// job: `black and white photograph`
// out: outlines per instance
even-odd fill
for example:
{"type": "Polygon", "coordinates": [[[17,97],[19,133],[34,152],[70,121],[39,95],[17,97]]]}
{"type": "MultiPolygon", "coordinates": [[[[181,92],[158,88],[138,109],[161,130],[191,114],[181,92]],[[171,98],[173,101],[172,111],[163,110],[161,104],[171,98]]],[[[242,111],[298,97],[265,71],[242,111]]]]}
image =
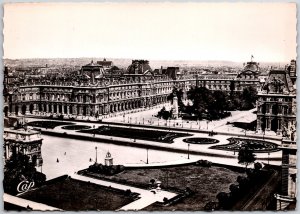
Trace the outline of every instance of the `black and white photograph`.
{"type": "Polygon", "coordinates": [[[274,211],[296,210],[297,197],[297,124],[296,120],[297,40],[297,4],[290,2],[138,2],[23,2],[3,4],[3,201],[3,208],[7,211],[274,211]]]}

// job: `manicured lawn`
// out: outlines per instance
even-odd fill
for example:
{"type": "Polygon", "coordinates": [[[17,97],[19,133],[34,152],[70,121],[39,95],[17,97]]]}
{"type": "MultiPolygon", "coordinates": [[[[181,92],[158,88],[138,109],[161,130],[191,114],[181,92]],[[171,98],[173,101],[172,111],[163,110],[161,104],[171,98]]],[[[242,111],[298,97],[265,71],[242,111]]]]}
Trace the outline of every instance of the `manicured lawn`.
{"type": "Polygon", "coordinates": [[[151,205],[144,209],[149,211],[156,210],[188,210],[192,211],[198,210],[202,210],[206,203],[210,201],[217,201],[216,196],[221,191],[229,192],[229,185],[236,182],[237,176],[242,174],[226,168],[213,166],[209,168],[192,165],[187,166],[181,166],[169,168],[151,169],[142,169],[126,170],[118,174],[111,176],[107,176],[99,175],[99,178],[104,177],[113,181],[146,188],[150,186],[150,180],[153,179],[162,181],[161,187],[170,191],[182,191],[189,187],[196,194],[191,195],[179,202],[169,206],[160,206],[156,204],[151,205]]]}
{"type": "Polygon", "coordinates": [[[21,196],[23,198],[42,203],[68,211],[100,210],[116,210],[133,201],[132,196],[126,195],[124,191],[109,188],[90,183],[80,181],[69,178],[65,178],[67,179],[60,180],[41,187],[35,190],[26,193],[21,196]]]}
{"type": "Polygon", "coordinates": [[[52,121],[31,121],[33,122],[28,122],[27,125],[30,126],[36,127],[47,128],[52,129],[58,126],[65,125],[70,125],[75,123],[68,122],[52,121]]]}
{"type": "Polygon", "coordinates": [[[127,138],[154,141],[165,143],[173,143],[173,139],[180,137],[191,136],[193,135],[191,135],[182,133],[152,130],[147,130],[131,128],[116,127],[102,126],[96,129],[84,130],[79,131],[79,132],[104,135],[127,138]]]}

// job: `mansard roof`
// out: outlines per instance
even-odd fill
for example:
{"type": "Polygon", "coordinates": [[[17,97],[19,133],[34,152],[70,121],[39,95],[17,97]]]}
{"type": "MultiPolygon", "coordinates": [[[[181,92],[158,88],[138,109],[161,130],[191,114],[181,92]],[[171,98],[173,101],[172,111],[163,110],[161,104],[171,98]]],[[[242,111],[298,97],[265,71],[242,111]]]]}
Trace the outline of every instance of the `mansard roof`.
{"type": "Polygon", "coordinates": [[[150,72],[151,74],[152,72],[152,70],[149,64],[149,61],[145,60],[132,60],[132,64],[127,68],[128,73],[131,74],[146,74],[150,72]]]}
{"type": "Polygon", "coordinates": [[[269,75],[263,86],[262,90],[267,92],[268,93],[273,93],[277,94],[279,93],[286,94],[295,93],[296,91],[293,85],[290,77],[287,71],[282,69],[280,70],[270,70],[269,75]]]}

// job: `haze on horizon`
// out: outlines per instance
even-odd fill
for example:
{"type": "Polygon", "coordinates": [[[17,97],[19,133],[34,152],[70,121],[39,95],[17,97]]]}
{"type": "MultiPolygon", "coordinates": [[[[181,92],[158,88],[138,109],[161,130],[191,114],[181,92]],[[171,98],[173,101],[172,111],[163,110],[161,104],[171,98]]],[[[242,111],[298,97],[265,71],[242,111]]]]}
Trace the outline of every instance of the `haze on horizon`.
{"type": "Polygon", "coordinates": [[[197,60],[201,61],[212,60],[243,62],[250,60],[252,54],[258,62],[286,62],[296,58],[296,4],[292,3],[22,3],[4,4],[4,58],[8,59],[29,58],[75,58],[84,57],[133,58],[153,60],[197,60]]]}

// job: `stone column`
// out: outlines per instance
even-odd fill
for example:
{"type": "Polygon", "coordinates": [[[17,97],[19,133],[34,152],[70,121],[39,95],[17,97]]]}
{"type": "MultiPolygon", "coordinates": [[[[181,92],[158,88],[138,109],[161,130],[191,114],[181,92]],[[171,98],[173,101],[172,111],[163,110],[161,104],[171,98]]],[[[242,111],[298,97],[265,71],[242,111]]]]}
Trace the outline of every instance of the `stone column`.
{"type": "Polygon", "coordinates": [[[86,116],[90,116],[90,106],[86,106],[86,116]]]}
{"type": "Polygon", "coordinates": [[[73,105],[73,113],[72,111],[73,115],[77,115],[77,105],[75,105],[77,104],[73,105]]]}
{"type": "Polygon", "coordinates": [[[277,119],[278,126],[277,131],[277,135],[281,135],[282,130],[281,127],[281,119],[277,119]]]}
{"type": "Polygon", "coordinates": [[[281,115],[282,113],[282,105],[278,105],[278,115],[281,115]]]}
{"type": "Polygon", "coordinates": [[[14,104],[12,104],[11,112],[8,111],[8,113],[9,113],[14,116],[15,114],[15,109],[16,109],[14,104]]]}
{"type": "Polygon", "coordinates": [[[82,113],[82,106],[78,106],[78,115],[80,115],[81,117],[82,113]]]}
{"type": "Polygon", "coordinates": [[[256,131],[257,133],[261,133],[262,132],[261,125],[261,118],[259,115],[257,118],[257,124],[256,131]]]}
{"type": "Polygon", "coordinates": [[[33,109],[33,114],[38,111],[39,111],[38,106],[39,105],[35,103],[34,105],[33,103],[34,108],[33,109]]]}
{"type": "Polygon", "coordinates": [[[266,119],[266,130],[269,131],[271,130],[271,118],[269,117],[267,118],[266,119]]]}
{"type": "Polygon", "coordinates": [[[272,110],[273,104],[270,104],[269,107],[269,113],[272,114],[272,110]]]}

